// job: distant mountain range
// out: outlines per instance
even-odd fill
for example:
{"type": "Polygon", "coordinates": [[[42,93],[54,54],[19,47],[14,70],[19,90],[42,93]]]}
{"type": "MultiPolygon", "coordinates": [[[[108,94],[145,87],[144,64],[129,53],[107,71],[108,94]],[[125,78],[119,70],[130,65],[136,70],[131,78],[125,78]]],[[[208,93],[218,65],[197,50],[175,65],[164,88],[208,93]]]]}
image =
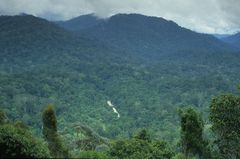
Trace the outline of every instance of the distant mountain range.
{"type": "Polygon", "coordinates": [[[220,39],[225,38],[229,36],[231,36],[231,34],[209,34],[212,35],[217,38],[220,39]]]}
{"type": "Polygon", "coordinates": [[[225,42],[231,44],[231,45],[236,47],[236,48],[240,49],[240,33],[236,33],[236,34],[230,36],[224,37],[221,39],[225,42]]]}
{"type": "Polygon", "coordinates": [[[88,15],[84,15],[65,21],[56,21],[55,23],[64,28],[71,31],[78,31],[92,27],[97,25],[103,21],[104,21],[104,20],[97,17],[93,14],[86,14],[88,15]]]}
{"type": "Polygon", "coordinates": [[[109,46],[126,51],[144,55],[147,57],[156,57],[163,54],[167,54],[179,52],[183,52],[195,50],[208,51],[222,51],[231,50],[230,46],[217,39],[211,35],[197,33],[179,26],[175,23],[171,21],[168,21],[162,18],[152,17],[136,14],[118,14],[106,19],[98,19],[92,15],[81,16],[65,22],[61,22],[60,26],[68,30],[78,32],[80,36],[82,36],[103,42],[104,43],[109,46]],[[91,21],[90,25],[86,25],[85,21],[88,22],[91,21]]]}

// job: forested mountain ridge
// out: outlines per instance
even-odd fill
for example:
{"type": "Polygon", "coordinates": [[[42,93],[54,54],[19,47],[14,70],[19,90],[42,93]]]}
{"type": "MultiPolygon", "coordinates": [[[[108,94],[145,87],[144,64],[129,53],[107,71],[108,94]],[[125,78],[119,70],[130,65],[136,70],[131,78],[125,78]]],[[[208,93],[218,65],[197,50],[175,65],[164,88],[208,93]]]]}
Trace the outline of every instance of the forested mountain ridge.
{"type": "MultiPolygon", "coordinates": [[[[110,46],[130,52],[137,55],[140,54],[147,58],[151,57],[156,58],[164,54],[176,53],[183,52],[188,52],[198,50],[211,52],[218,51],[230,51],[231,47],[221,41],[210,35],[197,33],[187,29],[179,26],[172,21],[168,21],[162,18],[152,17],[142,15],[138,14],[117,14],[106,19],[102,19],[98,24],[85,29],[74,30],[79,32],[81,36],[83,36],[104,42],[106,45],[110,46]]],[[[70,22],[66,21],[65,23],[66,25],[70,22]]],[[[65,29],[73,30],[66,27],[65,29]]],[[[81,26],[81,23],[76,24],[81,26]]]]}
{"type": "MultiPolygon", "coordinates": [[[[119,60],[114,56],[118,56],[114,50],[109,51],[110,49],[102,45],[95,41],[90,40],[83,37],[78,37],[74,35],[74,34],[59,27],[55,24],[44,19],[32,16],[33,15],[21,15],[17,16],[0,16],[0,32],[1,38],[0,42],[0,46],[1,66],[4,67],[11,65],[12,69],[15,64],[21,63],[22,66],[42,64],[57,64],[64,65],[64,60],[67,64],[69,61],[65,60],[64,57],[68,56],[73,58],[76,57],[80,59],[86,63],[88,60],[92,61],[101,59],[105,54],[106,58],[102,59],[102,61],[107,62],[103,60],[112,61],[114,59],[119,60]],[[106,55],[111,54],[111,57],[106,55]],[[23,64],[22,61],[26,61],[23,64]]],[[[32,67],[28,67],[28,69],[32,67]]]]}
{"type": "MultiPolygon", "coordinates": [[[[38,49],[38,47],[34,47],[32,46],[40,43],[39,47],[45,46],[54,48],[65,49],[67,50],[70,46],[74,46],[76,48],[78,43],[79,46],[92,45],[93,41],[87,41],[87,39],[74,36],[74,34],[59,27],[55,24],[44,19],[32,16],[33,15],[21,15],[17,16],[0,16],[1,30],[1,37],[3,37],[0,44],[2,49],[8,48],[11,44],[11,43],[15,42],[16,47],[24,47],[24,46],[28,48],[32,47],[38,49]]],[[[47,50],[46,48],[40,51],[46,52],[47,50]]],[[[3,53],[0,54],[3,55],[3,53]]]]}
{"type": "Polygon", "coordinates": [[[129,137],[139,128],[147,127],[152,132],[154,137],[165,139],[176,145],[179,136],[178,125],[177,108],[187,105],[193,105],[202,112],[207,120],[209,102],[212,96],[225,92],[237,92],[236,86],[240,80],[239,65],[240,54],[234,51],[227,45],[211,36],[199,34],[180,27],[174,23],[162,19],[132,14],[134,15],[117,15],[103,23],[91,27],[80,31],[76,37],[76,32],[71,32],[60,27],[53,23],[43,19],[32,16],[0,16],[0,33],[1,37],[0,44],[0,106],[13,120],[19,119],[31,126],[38,135],[41,131],[41,114],[43,107],[49,103],[55,103],[58,116],[61,133],[68,142],[74,142],[78,137],[75,127],[84,123],[104,137],[113,138],[129,137]],[[106,102],[111,100],[122,117],[118,118],[106,102]]]}
{"type": "Polygon", "coordinates": [[[232,45],[239,49],[240,49],[240,33],[236,33],[236,34],[222,38],[223,41],[232,45]]]}
{"type": "Polygon", "coordinates": [[[78,31],[88,28],[93,27],[104,21],[104,20],[99,18],[93,14],[88,14],[86,15],[82,15],[66,21],[56,21],[55,23],[64,28],[67,30],[74,31],[78,31]]]}
{"type": "MultiPolygon", "coordinates": [[[[2,16],[0,17],[1,37],[5,37],[1,39],[1,48],[3,49],[9,47],[14,44],[15,47],[19,47],[24,46],[31,48],[30,47],[37,49],[35,45],[33,45],[39,43],[39,42],[43,43],[42,46],[51,46],[56,47],[60,41],[60,43],[66,43],[66,45],[70,45],[72,41],[69,41],[69,43],[67,43],[66,38],[68,41],[71,37],[71,34],[58,27],[54,24],[49,22],[46,20],[34,17],[35,16],[27,15],[20,15],[18,16],[2,16]]],[[[1,55],[3,55],[3,52],[1,52],[1,55]]],[[[8,54],[6,55],[9,55],[9,51],[8,54]]],[[[15,53],[17,53],[16,50],[15,53]]]]}

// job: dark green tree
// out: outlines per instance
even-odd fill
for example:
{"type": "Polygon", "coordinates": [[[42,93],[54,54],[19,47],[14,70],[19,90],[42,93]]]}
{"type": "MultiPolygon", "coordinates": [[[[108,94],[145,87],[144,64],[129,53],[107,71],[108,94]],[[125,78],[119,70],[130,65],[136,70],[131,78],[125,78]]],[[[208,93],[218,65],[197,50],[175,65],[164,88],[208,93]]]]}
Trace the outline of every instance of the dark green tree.
{"type": "Polygon", "coordinates": [[[136,139],[143,140],[149,142],[151,141],[150,135],[148,131],[146,129],[142,129],[138,131],[134,137],[136,139]]]}
{"type": "Polygon", "coordinates": [[[6,123],[5,122],[7,119],[7,115],[6,117],[5,111],[4,113],[1,109],[0,112],[0,124],[6,123]]]}
{"type": "Polygon", "coordinates": [[[0,158],[49,158],[50,154],[46,144],[42,141],[39,139],[35,138],[29,130],[18,126],[18,124],[16,125],[10,123],[0,124],[0,158]]]}
{"type": "Polygon", "coordinates": [[[181,137],[180,142],[183,152],[186,156],[186,157],[198,155],[200,158],[203,157],[203,147],[204,143],[203,136],[203,121],[199,113],[197,112],[192,108],[186,108],[181,110],[180,109],[179,113],[181,121],[181,137]]]}
{"type": "Polygon", "coordinates": [[[51,137],[57,136],[57,121],[54,109],[54,106],[51,104],[50,104],[44,109],[42,117],[43,125],[43,133],[44,137],[48,139],[49,138],[53,138],[51,137]]]}
{"type": "Polygon", "coordinates": [[[216,136],[216,142],[218,146],[221,156],[225,159],[236,159],[240,158],[240,97],[230,94],[226,94],[228,95],[223,95],[213,98],[213,99],[210,106],[210,120],[212,123],[212,129],[216,136]]]}
{"type": "Polygon", "coordinates": [[[44,110],[42,115],[43,127],[43,133],[44,137],[48,143],[48,146],[52,156],[54,157],[61,158],[68,158],[69,156],[68,150],[67,149],[63,144],[59,135],[57,131],[57,119],[55,114],[54,107],[52,104],[49,104],[44,110]]]}
{"type": "Polygon", "coordinates": [[[132,138],[123,140],[117,140],[111,143],[110,150],[110,154],[111,158],[118,159],[137,159],[141,158],[148,159],[170,159],[174,154],[173,152],[167,143],[163,141],[159,141],[157,140],[151,141],[147,131],[148,130],[144,129],[140,131],[132,138]]]}

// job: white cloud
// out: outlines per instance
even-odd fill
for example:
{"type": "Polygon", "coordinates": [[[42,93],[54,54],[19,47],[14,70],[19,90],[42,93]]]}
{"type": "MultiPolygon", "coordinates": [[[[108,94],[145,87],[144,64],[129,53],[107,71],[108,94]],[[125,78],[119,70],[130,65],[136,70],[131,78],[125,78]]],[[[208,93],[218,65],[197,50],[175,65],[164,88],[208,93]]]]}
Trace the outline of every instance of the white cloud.
{"type": "Polygon", "coordinates": [[[153,16],[157,16],[172,20],[182,26],[199,32],[214,33],[223,33],[240,31],[240,0],[40,0],[0,0],[0,14],[4,14],[11,15],[18,14],[23,12],[55,20],[72,18],[83,14],[94,13],[101,17],[107,17],[119,13],[139,13],[153,16]]]}

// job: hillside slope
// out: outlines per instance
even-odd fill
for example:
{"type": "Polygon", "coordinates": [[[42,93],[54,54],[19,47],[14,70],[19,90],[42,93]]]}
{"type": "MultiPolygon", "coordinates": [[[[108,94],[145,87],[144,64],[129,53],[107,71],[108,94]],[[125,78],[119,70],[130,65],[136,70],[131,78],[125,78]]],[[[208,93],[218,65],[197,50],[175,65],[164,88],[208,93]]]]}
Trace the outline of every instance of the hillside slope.
{"type": "Polygon", "coordinates": [[[67,30],[74,31],[78,31],[88,28],[93,27],[97,25],[103,21],[104,20],[97,17],[93,14],[88,14],[86,15],[82,15],[78,17],[65,21],[56,21],[55,23],[64,28],[67,30]]]}
{"type": "Polygon", "coordinates": [[[222,39],[223,41],[232,45],[239,49],[240,49],[240,33],[236,33],[236,34],[223,38],[222,39]]]}
{"type": "MultiPolygon", "coordinates": [[[[85,29],[76,30],[81,33],[81,35],[92,39],[101,41],[109,46],[139,55],[144,55],[146,59],[146,57],[152,57],[157,58],[162,55],[165,54],[184,52],[189,52],[197,50],[200,51],[214,52],[218,51],[229,51],[232,49],[228,45],[210,35],[197,33],[179,26],[175,23],[171,21],[168,21],[162,18],[150,17],[138,14],[117,14],[107,19],[103,20],[96,25],[95,26],[91,26],[85,29]]],[[[83,21],[79,21],[78,26],[84,25],[83,21]]],[[[73,28],[71,29],[65,27],[65,29],[74,30],[73,28]]]]}

